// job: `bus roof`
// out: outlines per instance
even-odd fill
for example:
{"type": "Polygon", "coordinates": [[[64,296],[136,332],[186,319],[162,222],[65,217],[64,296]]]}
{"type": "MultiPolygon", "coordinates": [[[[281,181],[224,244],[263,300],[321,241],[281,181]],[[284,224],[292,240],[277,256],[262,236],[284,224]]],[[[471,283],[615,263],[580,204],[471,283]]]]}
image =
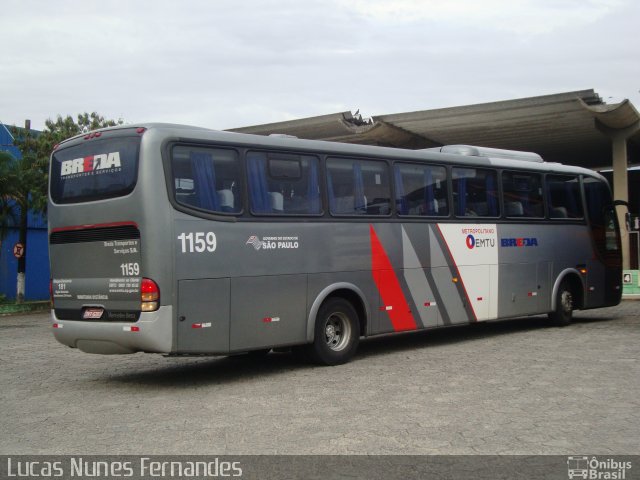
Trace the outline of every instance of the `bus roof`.
{"type": "Polygon", "coordinates": [[[522,169],[545,172],[588,175],[604,179],[600,174],[590,169],[553,162],[545,162],[539,154],[535,153],[465,145],[452,145],[426,149],[416,150],[315,140],[300,139],[289,135],[281,135],[277,134],[266,136],[215,130],[202,127],[165,123],[139,123],[141,124],[120,125],[80,134],[62,142],[58,147],[64,147],[81,142],[95,132],[106,132],[113,133],[125,129],[142,129],[146,132],[154,131],[161,136],[181,141],[203,141],[238,146],[302,151],[312,153],[331,153],[350,156],[364,156],[397,160],[428,161],[443,164],[459,164],[480,167],[484,166],[498,168],[522,169]]]}

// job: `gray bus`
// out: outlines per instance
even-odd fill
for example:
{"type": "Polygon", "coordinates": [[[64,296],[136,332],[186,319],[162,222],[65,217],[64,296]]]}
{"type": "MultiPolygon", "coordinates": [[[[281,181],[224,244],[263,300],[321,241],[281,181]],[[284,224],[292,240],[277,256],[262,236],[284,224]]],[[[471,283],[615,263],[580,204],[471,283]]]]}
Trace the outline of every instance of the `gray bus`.
{"type": "Polygon", "coordinates": [[[573,310],[616,305],[621,299],[621,255],[619,231],[608,185],[601,175],[586,169],[545,162],[536,154],[465,146],[412,150],[302,140],[285,136],[254,136],[167,124],[113,127],[69,139],[57,146],[51,156],[49,220],[53,333],[59,342],[89,353],[113,354],[143,351],[174,355],[226,355],[290,347],[322,364],[345,363],[355,354],[360,337],[547,313],[558,326],[570,323],[573,310]]]}

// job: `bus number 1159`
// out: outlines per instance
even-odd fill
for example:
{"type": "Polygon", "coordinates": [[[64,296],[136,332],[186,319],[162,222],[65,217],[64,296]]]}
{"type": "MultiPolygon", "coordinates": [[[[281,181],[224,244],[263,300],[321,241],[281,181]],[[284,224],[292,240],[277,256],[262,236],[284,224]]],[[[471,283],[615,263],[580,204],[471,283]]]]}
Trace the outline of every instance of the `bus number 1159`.
{"type": "Polygon", "coordinates": [[[217,242],[215,232],[199,232],[193,233],[182,233],[177,237],[181,242],[181,253],[202,253],[206,251],[213,252],[217,249],[217,242]]]}

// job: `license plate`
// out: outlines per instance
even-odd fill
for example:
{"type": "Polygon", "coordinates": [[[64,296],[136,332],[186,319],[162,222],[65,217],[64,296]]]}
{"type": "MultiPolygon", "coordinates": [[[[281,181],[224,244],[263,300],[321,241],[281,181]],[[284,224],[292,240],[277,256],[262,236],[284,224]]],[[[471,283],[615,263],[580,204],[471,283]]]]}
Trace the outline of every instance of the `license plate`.
{"type": "Polygon", "coordinates": [[[84,310],[83,315],[83,319],[100,319],[102,316],[104,312],[104,308],[88,308],[84,310]]]}

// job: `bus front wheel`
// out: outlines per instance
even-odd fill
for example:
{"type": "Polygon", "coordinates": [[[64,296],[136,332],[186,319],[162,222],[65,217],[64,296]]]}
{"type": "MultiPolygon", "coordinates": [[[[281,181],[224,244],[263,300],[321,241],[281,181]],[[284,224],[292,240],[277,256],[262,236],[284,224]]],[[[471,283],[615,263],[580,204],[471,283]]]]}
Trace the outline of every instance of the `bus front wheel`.
{"type": "Polygon", "coordinates": [[[336,365],[348,362],[354,355],[358,347],[360,334],[358,316],[352,304],[345,299],[336,297],[328,299],[321,307],[316,318],[314,334],[314,342],[308,346],[308,355],[314,362],[325,365],[336,365]]]}
{"type": "Polygon", "coordinates": [[[566,280],[561,283],[556,296],[555,309],[549,314],[549,318],[552,323],[557,326],[565,326],[570,324],[572,319],[573,306],[573,293],[568,282],[566,280]]]}

